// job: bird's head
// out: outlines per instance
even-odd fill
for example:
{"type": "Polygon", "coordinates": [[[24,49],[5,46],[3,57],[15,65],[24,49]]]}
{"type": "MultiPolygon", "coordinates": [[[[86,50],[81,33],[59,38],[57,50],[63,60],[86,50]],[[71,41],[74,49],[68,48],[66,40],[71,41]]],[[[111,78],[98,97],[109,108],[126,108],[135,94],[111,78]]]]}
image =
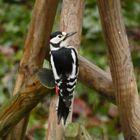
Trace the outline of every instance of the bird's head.
{"type": "Polygon", "coordinates": [[[52,33],[50,37],[50,41],[51,49],[53,48],[54,49],[59,49],[59,48],[67,46],[67,39],[71,36],[75,34],[77,32],[72,32],[68,33],[59,31],[55,31],[57,32],[52,33]]]}

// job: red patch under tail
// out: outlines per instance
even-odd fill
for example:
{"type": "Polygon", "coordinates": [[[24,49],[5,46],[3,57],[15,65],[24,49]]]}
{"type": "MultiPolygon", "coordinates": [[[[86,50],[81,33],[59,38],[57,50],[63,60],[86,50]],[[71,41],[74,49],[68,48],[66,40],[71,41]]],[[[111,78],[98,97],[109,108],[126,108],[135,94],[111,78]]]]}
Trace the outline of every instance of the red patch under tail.
{"type": "Polygon", "coordinates": [[[59,93],[59,89],[57,85],[56,86],[56,94],[58,97],[59,93]]]}

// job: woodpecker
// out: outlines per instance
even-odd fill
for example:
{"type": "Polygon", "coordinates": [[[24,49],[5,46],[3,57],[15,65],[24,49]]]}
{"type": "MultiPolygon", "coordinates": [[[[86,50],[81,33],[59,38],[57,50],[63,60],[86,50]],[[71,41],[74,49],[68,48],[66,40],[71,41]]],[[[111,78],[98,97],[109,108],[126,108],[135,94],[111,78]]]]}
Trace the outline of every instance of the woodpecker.
{"type": "Polygon", "coordinates": [[[71,46],[67,43],[68,38],[74,35],[77,32],[73,32],[69,33],[57,31],[57,32],[52,33],[50,37],[50,60],[53,73],[55,81],[56,87],[56,91],[59,97],[58,96],[57,114],[58,120],[58,124],[60,123],[61,119],[63,119],[65,125],[70,110],[73,97],[73,92],[75,88],[77,82],[77,78],[79,69],[78,66],[78,62],[77,51],[71,46]]]}

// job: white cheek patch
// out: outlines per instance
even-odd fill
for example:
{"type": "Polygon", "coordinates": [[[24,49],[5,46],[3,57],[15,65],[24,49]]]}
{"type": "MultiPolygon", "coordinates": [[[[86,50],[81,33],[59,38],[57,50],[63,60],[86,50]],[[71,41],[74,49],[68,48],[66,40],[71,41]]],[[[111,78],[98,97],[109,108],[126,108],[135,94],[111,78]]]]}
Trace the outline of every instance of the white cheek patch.
{"type": "Polygon", "coordinates": [[[58,44],[61,40],[57,35],[56,37],[51,39],[50,42],[54,44],[58,44]]]}

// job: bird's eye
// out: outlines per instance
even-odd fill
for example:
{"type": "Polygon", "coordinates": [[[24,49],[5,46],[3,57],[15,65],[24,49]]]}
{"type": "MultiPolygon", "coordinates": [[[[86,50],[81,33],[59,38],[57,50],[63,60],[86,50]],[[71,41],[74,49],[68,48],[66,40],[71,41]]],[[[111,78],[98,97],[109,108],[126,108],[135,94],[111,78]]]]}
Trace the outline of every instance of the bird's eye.
{"type": "Polygon", "coordinates": [[[61,36],[63,35],[58,35],[59,38],[63,37],[61,36]]]}

